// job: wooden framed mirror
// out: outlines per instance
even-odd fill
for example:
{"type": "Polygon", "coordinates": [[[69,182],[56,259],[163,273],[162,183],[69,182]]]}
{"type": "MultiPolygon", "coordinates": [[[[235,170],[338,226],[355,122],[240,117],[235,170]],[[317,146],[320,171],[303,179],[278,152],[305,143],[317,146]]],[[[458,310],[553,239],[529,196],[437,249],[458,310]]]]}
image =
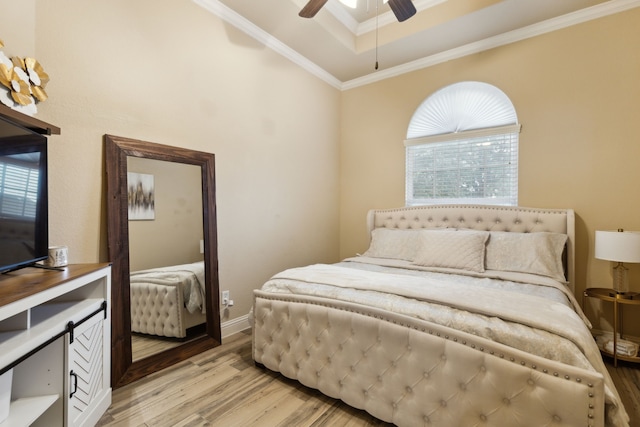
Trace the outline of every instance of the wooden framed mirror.
{"type": "MultiPolygon", "coordinates": [[[[107,216],[109,257],[112,265],[112,387],[117,388],[206,350],[221,345],[221,329],[220,320],[215,191],[215,159],[213,154],[105,134],[105,149],[107,184],[107,216]],[[202,236],[199,242],[199,250],[204,277],[198,276],[203,280],[199,305],[204,313],[201,331],[195,335],[173,340],[171,347],[140,358],[134,356],[132,348],[131,278],[132,245],[130,241],[130,198],[128,186],[129,164],[136,164],[144,159],[159,162],[160,169],[168,171],[170,181],[177,181],[174,166],[180,164],[188,168],[196,168],[200,173],[201,203],[195,206],[201,206],[202,236]]],[[[154,234],[167,234],[167,226],[160,232],[154,230],[154,234]]],[[[162,212],[158,206],[158,214],[178,208],[165,208],[162,212]]],[[[183,197],[182,189],[171,193],[183,197]]],[[[158,251],[157,245],[151,245],[150,251],[158,251]]],[[[192,235],[189,243],[196,244],[192,235]]],[[[174,264],[182,264],[182,260],[174,264]]]]}

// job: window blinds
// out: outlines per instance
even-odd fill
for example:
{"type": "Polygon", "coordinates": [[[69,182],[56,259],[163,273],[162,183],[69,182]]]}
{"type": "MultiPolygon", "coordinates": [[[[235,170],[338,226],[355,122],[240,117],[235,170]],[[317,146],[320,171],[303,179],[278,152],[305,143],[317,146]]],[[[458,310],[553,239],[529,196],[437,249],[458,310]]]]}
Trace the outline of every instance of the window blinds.
{"type": "Polygon", "coordinates": [[[36,213],[36,205],[38,186],[39,173],[38,169],[27,167],[17,164],[2,162],[0,165],[0,215],[7,217],[21,218],[20,217],[34,218],[36,213]]]}
{"type": "Polygon", "coordinates": [[[406,141],[406,202],[408,206],[424,204],[443,203],[471,203],[517,205],[518,189],[518,139],[519,125],[495,128],[422,138],[406,141]]]}

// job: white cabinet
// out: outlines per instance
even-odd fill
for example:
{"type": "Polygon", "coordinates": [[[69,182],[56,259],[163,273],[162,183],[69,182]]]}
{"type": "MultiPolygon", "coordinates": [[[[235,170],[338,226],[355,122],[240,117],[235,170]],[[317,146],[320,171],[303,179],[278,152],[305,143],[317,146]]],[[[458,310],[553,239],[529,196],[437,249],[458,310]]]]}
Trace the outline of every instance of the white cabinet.
{"type": "Polygon", "coordinates": [[[67,266],[63,271],[56,271],[27,268],[0,276],[0,373],[13,368],[11,403],[8,417],[0,426],[94,426],[111,403],[110,371],[110,318],[111,272],[109,264],[80,264],[67,266]]]}
{"type": "Polygon", "coordinates": [[[65,394],[68,400],[67,420],[69,425],[75,426],[93,424],[100,418],[109,405],[111,390],[109,386],[110,376],[110,370],[105,368],[105,360],[110,361],[110,345],[104,341],[105,319],[103,315],[104,311],[90,317],[85,322],[74,327],[72,333],[67,334],[67,358],[68,386],[65,394]],[[107,405],[101,406],[100,402],[107,405]],[[107,404],[107,393],[109,398],[107,404]],[[89,420],[94,421],[88,424],[89,420]]]}

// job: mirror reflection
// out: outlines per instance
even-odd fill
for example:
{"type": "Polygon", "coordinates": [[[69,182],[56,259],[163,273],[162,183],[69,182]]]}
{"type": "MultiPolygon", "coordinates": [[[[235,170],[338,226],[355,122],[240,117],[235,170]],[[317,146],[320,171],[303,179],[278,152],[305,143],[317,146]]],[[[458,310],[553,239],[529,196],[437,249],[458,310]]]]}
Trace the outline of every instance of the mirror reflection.
{"type": "Polygon", "coordinates": [[[203,211],[200,168],[194,165],[128,156],[127,161],[128,214],[130,262],[131,333],[133,362],[173,347],[204,333],[206,320],[205,297],[205,277],[203,257],[204,248],[203,231],[203,211]]]}
{"type": "Polygon", "coordinates": [[[117,388],[221,344],[215,193],[215,156],[210,153],[105,134],[105,150],[107,189],[107,221],[109,258],[112,264],[112,323],[111,327],[112,387],[117,388]]]}

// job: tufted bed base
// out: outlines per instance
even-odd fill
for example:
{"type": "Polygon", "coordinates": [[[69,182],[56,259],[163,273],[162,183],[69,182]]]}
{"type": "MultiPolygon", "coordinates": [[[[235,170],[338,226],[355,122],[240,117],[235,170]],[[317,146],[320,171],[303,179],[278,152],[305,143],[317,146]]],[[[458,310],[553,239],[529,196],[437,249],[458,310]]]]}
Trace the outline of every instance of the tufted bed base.
{"type": "Polygon", "coordinates": [[[257,363],[359,409],[363,409],[377,418],[401,426],[470,426],[475,425],[508,426],[604,426],[604,388],[602,375],[538,357],[471,335],[416,319],[350,303],[324,301],[320,298],[308,297],[288,298],[255,291],[253,358],[257,363]]]}
{"type": "MultiPolygon", "coordinates": [[[[541,357],[474,335],[414,317],[363,304],[319,296],[269,292],[255,289],[253,313],[253,357],[256,363],[367,412],[380,419],[401,426],[605,426],[605,380],[603,374],[541,357]]],[[[401,229],[431,229],[447,227],[518,233],[547,232],[567,234],[564,266],[568,288],[574,291],[574,214],[571,210],[465,205],[442,205],[369,211],[367,218],[369,233],[378,228],[401,229]]]]}
{"type": "Polygon", "coordinates": [[[178,286],[169,286],[150,283],[131,283],[131,328],[133,332],[166,337],[183,338],[187,336],[187,329],[206,322],[206,315],[199,312],[190,313],[185,306],[183,294],[178,286]]]}

